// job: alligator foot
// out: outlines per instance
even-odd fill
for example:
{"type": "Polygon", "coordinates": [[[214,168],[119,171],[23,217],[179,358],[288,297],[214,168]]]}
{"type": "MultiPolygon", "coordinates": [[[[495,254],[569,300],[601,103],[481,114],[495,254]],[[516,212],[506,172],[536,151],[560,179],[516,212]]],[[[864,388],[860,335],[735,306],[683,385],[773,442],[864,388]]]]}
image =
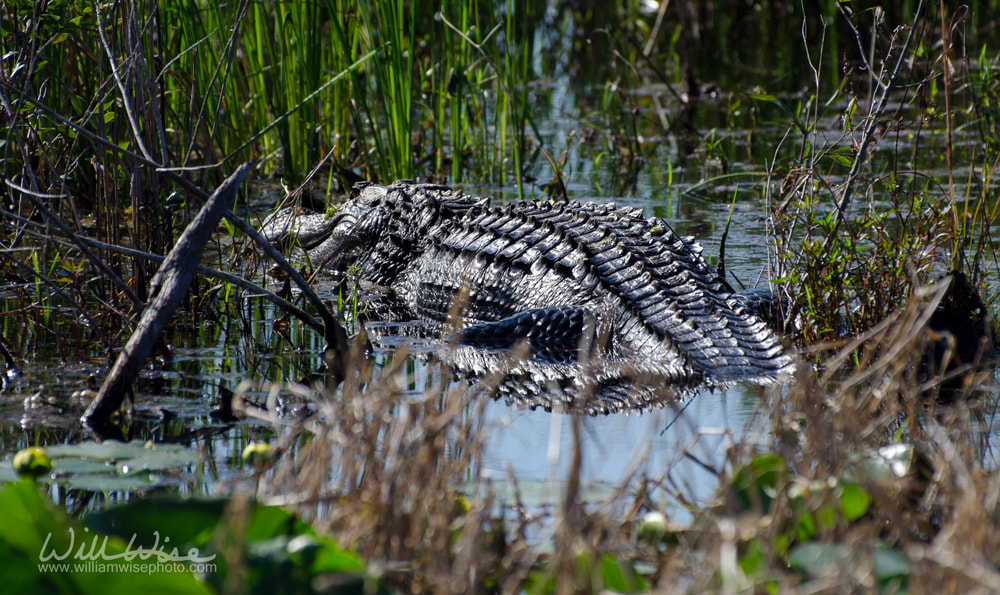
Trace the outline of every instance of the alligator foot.
{"type": "Polygon", "coordinates": [[[545,361],[556,362],[571,361],[575,359],[588,359],[597,341],[597,317],[590,309],[574,306],[558,306],[528,310],[498,321],[470,326],[462,330],[459,336],[459,342],[466,345],[488,349],[509,349],[519,341],[526,341],[534,357],[545,361]]]}

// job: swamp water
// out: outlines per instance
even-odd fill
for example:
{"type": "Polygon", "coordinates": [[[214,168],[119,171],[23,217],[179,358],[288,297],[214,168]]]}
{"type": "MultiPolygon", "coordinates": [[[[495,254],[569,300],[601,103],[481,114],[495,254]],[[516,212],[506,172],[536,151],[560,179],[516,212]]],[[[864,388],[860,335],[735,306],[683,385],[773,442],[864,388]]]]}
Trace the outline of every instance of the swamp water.
{"type": "MultiPolygon", "coordinates": [[[[57,502],[76,512],[127,499],[137,492],[169,490],[184,494],[227,493],[250,475],[239,459],[246,443],[278,440],[285,430],[263,421],[217,422],[211,415],[224,390],[233,391],[244,381],[296,382],[322,367],[323,338],[293,320],[285,336],[275,330],[276,311],[256,300],[246,300],[240,316],[226,315],[191,326],[183,313],[164,339],[173,354],[168,364],[157,360],[146,365],[135,401],[136,415],[130,423],[131,447],[96,447],[78,420],[85,404],[76,391],[98,388],[110,365],[107,353],[86,344],[87,329],[76,326],[64,312],[53,312],[49,320],[28,325],[9,314],[2,323],[6,343],[23,347],[17,376],[9,373],[0,396],[0,457],[7,460],[26,445],[68,446],[55,452],[57,476],[48,491],[57,502]],[[177,448],[144,449],[148,441],[177,448]]],[[[789,119],[773,98],[758,104],[738,89],[751,89],[750,83],[719,79],[720,85],[737,90],[738,101],[707,99],[693,119],[706,138],[699,155],[690,157],[680,142],[652,126],[658,114],[641,114],[650,131],[633,130],[639,153],[615,154],[604,146],[566,140],[583,127],[601,90],[575,80],[566,64],[532,90],[534,124],[552,156],[568,150],[564,175],[569,199],[624,203],[668,220],[679,233],[697,237],[714,264],[723,230],[730,224],[726,248],[726,269],[750,287],[765,282],[773,255],[762,191],[768,163],[793,164],[797,147],[785,142],[789,119]],[[744,129],[732,128],[732,121],[748,122],[744,129]]],[[[677,521],[687,520],[686,506],[704,504],[716,493],[717,475],[726,471],[726,451],[729,445],[762,443],[768,429],[766,416],[758,411],[763,390],[753,385],[736,385],[727,390],[699,394],[678,407],[638,414],[585,418],[582,425],[583,500],[604,501],[624,482],[645,474],[677,521]]],[[[516,477],[523,503],[531,507],[558,503],[573,457],[573,430],[570,416],[510,408],[501,402],[488,402],[478,424],[489,435],[480,469],[469,471],[490,476],[496,489],[510,502],[509,473],[516,477]]],[[[941,153],[911,147],[912,138],[904,131],[876,149],[875,164],[903,153],[924,161],[897,166],[946,180],[947,172],[941,153]]],[[[416,396],[435,384],[450,382],[440,368],[414,357],[405,367],[404,386],[416,396]]],[[[835,142],[841,131],[838,119],[842,106],[817,127],[815,143],[835,142]]],[[[648,111],[661,110],[646,101],[664,89],[652,86],[635,92],[635,102],[648,111]]],[[[954,165],[955,178],[986,184],[979,169],[954,165]]],[[[958,145],[952,163],[974,163],[979,147],[958,145]]],[[[466,187],[470,192],[512,200],[515,189],[466,187]]],[[[528,168],[543,182],[552,174],[538,154],[528,168]]],[[[983,430],[989,444],[997,442],[996,423],[986,419],[983,430]]],[[[393,354],[380,348],[373,355],[376,372],[393,354]]],[[[6,279],[0,287],[0,300],[14,300],[14,288],[6,279]]],[[[9,463],[0,464],[0,482],[14,479],[9,463]]],[[[270,205],[249,210],[248,216],[260,218],[270,205]]],[[[266,393],[258,389],[247,395],[263,403],[266,393]]],[[[530,196],[541,195],[538,184],[525,187],[530,196]]]]}
{"type": "MultiPolygon", "coordinates": [[[[251,441],[275,441],[285,431],[259,419],[225,425],[211,417],[222,389],[235,391],[242,381],[297,382],[322,368],[323,338],[293,319],[286,335],[274,330],[279,312],[258,299],[243,300],[244,317],[225,316],[193,327],[183,312],[164,336],[173,357],[148,361],[140,381],[129,432],[134,441],[181,445],[187,452],[170,451],[130,465],[133,455],[143,455],[141,448],[130,454],[91,445],[80,451],[55,451],[56,477],[49,494],[72,509],[127,499],[131,492],[165,489],[187,494],[228,492],[234,482],[250,475],[239,460],[244,446],[251,441]]],[[[582,435],[584,500],[607,500],[630,475],[644,474],[678,497],[672,504],[705,502],[715,492],[715,474],[723,471],[727,445],[748,440],[767,430],[765,422],[753,416],[762,389],[753,385],[737,385],[725,391],[707,392],[670,408],[648,412],[584,418],[582,435]]],[[[78,420],[87,402],[78,391],[98,388],[110,365],[107,355],[77,342],[69,323],[53,323],[54,333],[41,324],[33,326],[34,335],[21,343],[33,346],[33,356],[9,378],[0,403],[0,439],[5,460],[26,446],[76,444],[93,440],[78,420]]],[[[509,407],[501,401],[489,401],[477,426],[489,435],[479,472],[488,475],[501,496],[511,497],[508,472],[515,475],[523,504],[537,506],[558,503],[573,456],[571,416],[509,407]]],[[[617,202],[641,207],[667,217],[680,233],[722,229],[729,210],[706,199],[681,195],[673,187],[667,200],[621,197],[617,202]]],[[[736,210],[727,244],[727,266],[742,279],[753,279],[765,267],[765,239],[759,213],[736,210]]],[[[450,379],[441,366],[415,357],[404,367],[403,386],[416,397],[436,383],[457,386],[466,381],[450,379]]],[[[393,355],[383,346],[371,355],[376,374],[393,355]]],[[[264,405],[268,393],[253,389],[246,396],[264,405]]],[[[0,473],[0,480],[14,479],[8,462],[0,473]]],[[[705,236],[706,254],[717,250],[705,236]]],[[[581,199],[596,199],[578,190],[581,199]]]]}
{"type": "MultiPolygon", "coordinates": [[[[286,333],[276,332],[275,321],[280,313],[258,299],[243,300],[243,317],[226,316],[192,327],[182,314],[165,338],[173,356],[168,364],[160,360],[148,362],[139,386],[131,429],[131,450],[90,444],[91,436],[77,421],[85,404],[75,393],[87,387],[96,390],[109,367],[107,356],[78,346],[67,323],[55,324],[56,332],[45,332],[36,324],[31,362],[8,380],[0,402],[0,439],[5,459],[29,445],[87,445],[54,451],[57,479],[51,482],[50,496],[70,509],[80,510],[128,499],[132,493],[165,490],[188,494],[229,493],[237,483],[246,486],[250,473],[239,457],[249,441],[278,441],[286,430],[254,418],[228,425],[211,416],[223,389],[233,391],[244,381],[298,382],[322,368],[323,337],[293,319],[286,333]],[[146,441],[174,447],[142,452],[146,441]]],[[[726,450],[735,444],[746,446],[766,442],[767,412],[759,407],[765,388],[740,383],[724,391],[705,391],[673,407],[648,412],[583,418],[581,441],[583,465],[581,498],[594,503],[609,500],[623,483],[643,480],[679,522],[689,519],[688,506],[705,504],[716,494],[717,475],[727,471],[726,450]]],[[[480,469],[469,470],[487,477],[506,505],[514,502],[512,476],[516,479],[521,503],[536,511],[559,503],[574,455],[572,416],[514,408],[490,399],[476,425],[487,435],[480,469]]],[[[718,238],[731,211],[724,197],[738,188],[724,190],[717,199],[681,193],[682,185],[658,189],[646,181],[634,196],[615,200],[667,218],[681,234],[698,234],[708,255],[718,254],[718,238]]],[[[750,286],[766,269],[768,241],[762,207],[737,200],[726,246],[727,268],[750,286]]],[[[435,385],[462,386],[439,365],[410,356],[401,382],[415,398],[435,385]]],[[[376,376],[394,355],[390,348],[377,346],[371,357],[376,376]]],[[[570,187],[571,197],[596,201],[592,188],[570,187]]],[[[1000,435],[991,420],[983,427],[992,445],[1000,435]]],[[[265,405],[267,392],[257,387],[246,396],[265,405]]],[[[2,482],[15,478],[8,462],[0,471],[2,482]]],[[[469,390],[468,415],[477,410],[473,390],[469,390]]],[[[320,285],[320,295],[332,305],[337,302],[320,285]]]]}

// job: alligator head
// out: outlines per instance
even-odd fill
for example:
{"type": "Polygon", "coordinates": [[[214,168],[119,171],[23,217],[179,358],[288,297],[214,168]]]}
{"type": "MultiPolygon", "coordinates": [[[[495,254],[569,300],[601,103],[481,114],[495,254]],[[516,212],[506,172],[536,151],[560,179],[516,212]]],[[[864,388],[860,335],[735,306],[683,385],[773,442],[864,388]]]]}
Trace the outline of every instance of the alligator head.
{"type": "Polygon", "coordinates": [[[488,200],[469,196],[444,186],[398,182],[388,186],[364,183],[354,185],[351,198],[342,205],[326,223],[327,240],[309,252],[314,264],[328,270],[343,272],[356,265],[364,278],[377,285],[391,285],[408,265],[423,252],[431,238],[436,236],[437,229],[472,210],[481,209],[487,205],[488,200]]]}

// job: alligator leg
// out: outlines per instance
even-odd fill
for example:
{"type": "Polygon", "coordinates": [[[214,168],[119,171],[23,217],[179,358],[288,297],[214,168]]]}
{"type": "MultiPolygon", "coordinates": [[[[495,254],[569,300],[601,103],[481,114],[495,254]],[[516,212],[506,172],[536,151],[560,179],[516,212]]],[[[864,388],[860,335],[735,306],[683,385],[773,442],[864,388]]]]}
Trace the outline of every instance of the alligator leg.
{"type": "Polygon", "coordinates": [[[593,311],[579,306],[554,306],[528,310],[497,321],[469,326],[462,330],[459,339],[462,344],[488,349],[508,349],[521,340],[526,340],[535,357],[551,361],[565,361],[577,359],[582,352],[588,356],[592,353],[597,337],[597,316],[593,311]]]}

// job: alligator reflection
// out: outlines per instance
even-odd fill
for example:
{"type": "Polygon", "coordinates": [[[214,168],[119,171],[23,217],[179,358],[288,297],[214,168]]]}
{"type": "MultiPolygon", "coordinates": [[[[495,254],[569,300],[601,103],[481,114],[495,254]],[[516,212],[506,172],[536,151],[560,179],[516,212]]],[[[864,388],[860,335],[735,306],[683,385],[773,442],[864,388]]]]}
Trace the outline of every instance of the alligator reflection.
{"type": "Polygon", "coordinates": [[[423,360],[436,359],[450,368],[456,376],[474,382],[484,380],[494,398],[501,399],[509,405],[551,411],[584,413],[593,415],[626,412],[640,412],[673,405],[711,386],[705,382],[679,383],[676,379],[661,377],[624,362],[608,361],[597,351],[583,347],[584,357],[549,350],[534,354],[528,342],[522,339],[508,348],[494,348],[455,343],[462,335],[454,333],[449,339],[439,339],[436,325],[418,322],[390,322],[378,321],[365,323],[366,333],[374,345],[390,351],[406,344],[413,356],[423,360]]]}

